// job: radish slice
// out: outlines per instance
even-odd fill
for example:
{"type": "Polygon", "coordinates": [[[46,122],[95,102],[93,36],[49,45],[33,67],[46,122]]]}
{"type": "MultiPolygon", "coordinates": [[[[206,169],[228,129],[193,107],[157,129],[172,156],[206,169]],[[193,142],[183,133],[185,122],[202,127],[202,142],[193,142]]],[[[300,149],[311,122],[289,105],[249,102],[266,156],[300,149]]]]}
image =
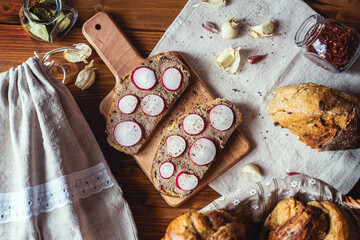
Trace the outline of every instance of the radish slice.
{"type": "Polygon", "coordinates": [[[174,164],[172,162],[166,161],[167,162],[163,162],[160,166],[159,169],[160,175],[163,179],[167,179],[171,177],[174,174],[175,168],[174,164]]]}
{"type": "Polygon", "coordinates": [[[209,112],[209,120],[213,128],[220,131],[224,131],[229,129],[232,125],[234,120],[234,114],[232,110],[229,106],[221,104],[214,106],[209,112]]]}
{"type": "Polygon", "coordinates": [[[141,108],[144,113],[149,116],[157,116],[162,113],[165,107],[165,103],[163,99],[159,96],[154,94],[148,94],[150,95],[146,95],[141,101],[141,108]]]}
{"type": "Polygon", "coordinates": [[[184,138],[178,135],[172,135],[168,137],[166,141],[167,146],[167,152],[170,157],[175,158],[179,157],[185,150],[186,146],[186,142],[184,138]]]}
{"type": "Polygon", "coordinates": [[[142,90],[149,90],[155,86],[156,82],[156,78],[155,74],[153,70],[147,67],[139,67],[132,72],[132,76],[131,77],[132,81],[136,87],[142,90]]]}
{"type": "Polygon", "coordinates": [[[131,94],[126,94],[128,95],[125,95],[120,99],[118,103],[118,107],[121,112],[125,114],[130,114],[134,112],[138,104],[138,99],[135,95],[131,94]]]}
{"type": "Polygon", "coordinates": [[[205,123],[203,119],[200,115],[194,114],[189,114],[183,119],[182,126],[184,131],[189,135],[197,135],[201,133],[204,129],[205,127],[205,123]]]}
{"type": "Polygon", "coordinates": [[[215,159],[216,153],[216,147],[212,140],[211,140],[207,138],[198,138],[192,145],[189,150],[189,155],[191,160],[197,165],[201,166],[206,165],[213,161],[215,159]]]}
{"type": "Polygon", "coordinates": [[[162,76],[162,83],[165,88],[170,91],[174,91],[178,90],[181,84],[182,79],[182,75],[180,71],[176,68],[172,67],[165,70],[162,76]]]}
{"type": "Polygon", "coordinates": [[[199,180],[197,176],[193,174],[191,174],[184,172],[180,172],[177,176],[176,181],[176,185],[181,189],[185,191],[189,191],[194,189],[198,184],[199,180]]]}
{"type": "Polygon", "coordinates": [[[116,124],[113,135],[117,143],[123,146],[128,147],[132,146],[136,144],[141,140],[142,136],[142,131],[138,123],[137,123],[133,121],[124,121],[116,124]]]}

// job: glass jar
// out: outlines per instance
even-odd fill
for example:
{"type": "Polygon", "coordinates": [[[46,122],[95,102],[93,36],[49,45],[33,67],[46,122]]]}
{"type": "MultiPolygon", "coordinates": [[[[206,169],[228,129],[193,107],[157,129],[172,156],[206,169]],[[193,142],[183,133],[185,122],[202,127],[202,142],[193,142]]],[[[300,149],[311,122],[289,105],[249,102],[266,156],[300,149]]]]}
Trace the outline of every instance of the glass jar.
{"type": "Polygon", "coordinates": [[[326,19],[316,13],[307,18],[297,31],[295,37],[295,43],[300,47],[305,48],[304,55],[316,64],[328,70],[339,73],[349,68],[356,60],[360,53],[360,35],[356,30],[341,23],[333,19],[326,19]]]}
{"type": "Polygon", "coordinates": [[[73,26],[77,19],[78,13],[71,0],[24,0],[22,7],[19,14],[21,24],[31,37],[37,40],[45,42],[53,42],[60,39],[66,35],[73,26]]]}

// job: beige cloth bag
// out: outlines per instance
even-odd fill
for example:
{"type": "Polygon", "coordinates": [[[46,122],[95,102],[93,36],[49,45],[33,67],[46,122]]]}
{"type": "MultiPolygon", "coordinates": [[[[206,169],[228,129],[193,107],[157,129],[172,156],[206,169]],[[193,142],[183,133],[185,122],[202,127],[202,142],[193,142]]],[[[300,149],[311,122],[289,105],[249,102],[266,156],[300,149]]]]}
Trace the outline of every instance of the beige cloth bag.
{"type": "Polygon", "coordinates": [[[0,74],[0,217],[0,239],[137,239],[137,232],[130,209],[123,197],[121,189],[111,174],[103,155],[87,123],[68,89],[52,75],[38,58],[34,56],[18,67],[0,74]]]}

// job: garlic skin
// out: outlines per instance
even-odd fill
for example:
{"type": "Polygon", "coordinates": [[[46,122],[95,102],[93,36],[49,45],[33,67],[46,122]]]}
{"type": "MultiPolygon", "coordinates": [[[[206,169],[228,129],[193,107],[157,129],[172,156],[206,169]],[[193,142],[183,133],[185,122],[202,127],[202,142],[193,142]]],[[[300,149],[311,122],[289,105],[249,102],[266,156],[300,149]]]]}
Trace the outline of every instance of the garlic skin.
{"type": "Polygon", "coordinates": [[[96,76],[95,72],[96,68],[93,68],[94,60],[91,60],[90,64],[89,64],[82,70],[79,73],[76,80],[75,85],[76,86],[82,90],[84,90],[92,86],[95,81],[95,76],[96,76]]]}
{"type": "Polygon", "coordinates": [[[250,27],[253,31],[250,32],[250,36],[254,38],[262,37],[261,38],[272,36],[275,29],[275,22],[271,21],[273,20],[269,20],[259,25],[254,26],[250,27]]]}
{"type": "Polygon", "coordinates": [[[262,178],[261,172],[258,166],[252,163],[250,164],[244,165],[242,168],[242,172],[244,173],[251,174],[257,177],[262,178]]]}
{"type": "Polygon", "coordinates": [[[216,8],[222,7],[226,5],[226,0],[201,0],[201,2],[200,3],[193,6],[193,7],[197,7],[203,4],[209,5],[213,7],[218,7],[216,8]]]}
{"type": "Polygon", "coordinates": [[[240,55],[240,51],[241,47],[239,47],[235,49],[230,46],[227,48],[219,54],[217,55],[216,60],[217,64],[221,67],[228,73],[236,73],[240,65],[240,59],[241,61],[240,55]]]}
{"type": "Polygon", "coordinates": [[[235,22],[238,20],[235,17],[230,19],[222,25],[221,30],[221,34],[224,39],[229,39],[234,38],[237,36],[239,32],[239,28],[238,27],[239,23],[235,22]]]}
{"type": "Polygon", "coordinates": [[[76,44],[72,45],[74,46],[76,50],[70,50],[68,49],[64,51],[64,57],[67,61],[75,63],[78,62],[82,62],[87,63],[87,59],[92,53],[92,49],[87,45],[83,43],[78,43],[80,44],[76,44]]]}
{"type": "Polygon", "coordinates": [[[213,33],[218,34],[218,31],[216,27],[213,23],[206,21],[202,23],[202,27],[207,30],[213,33]]]}

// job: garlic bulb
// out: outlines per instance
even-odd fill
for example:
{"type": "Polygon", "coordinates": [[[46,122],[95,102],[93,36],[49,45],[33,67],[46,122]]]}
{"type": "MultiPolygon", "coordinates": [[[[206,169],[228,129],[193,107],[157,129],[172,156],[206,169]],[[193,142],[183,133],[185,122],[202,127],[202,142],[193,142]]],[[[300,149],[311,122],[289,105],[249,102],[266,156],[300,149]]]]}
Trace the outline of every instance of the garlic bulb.
{"type": "Polygon", "coordinates": [[[76,50],[70,50],[68,49],[64,51],[64,57],[67,61],[76,63],[77,62],[82,62],[87,63],[87,59],[92,53],[92,49],[87,45],[83,43],[78,43],[80,44],[76,44],[72,45],[74,46],[76,50]]]}
{"type": "Polygon", "coordinates": [[[250,32],[251,37],[255,38],[262,37],[267,37],[272,36],[275,28],[275,22],[271,21],[273,20],[268,20],[268,21],[263,23],[259,25],[250,27],[253,31],[250,32]]]}
{"type": "Polygon", "coordinates": [[[193,7],[197,7],[203,4],[205,4],[209,5],[213,7],[222,7],[226,5],[226,0],[201,0],[201,2],[200,3],[193,6],[193,7]]]}
{"type": "Polygon", "coordinates": [[[235,17],[230,19],[222,25],[221,30],[222,37],[225,39],[229,39],[234,38],[238,35],[239,30],[238,25],[240,24],[235,21],[237,20],[235,17]]]}
{"type": "Polygon", "coordinates": [[[244,165],[242,168],[242,172],[245,173],[251,174],[257,177],[262,177],[260,170],[258,166],[252,163],[250,164],[244,165]]]}
{"type": "Polygon", "coordinates": [[[220,67],[225,68],[225,71],[228,73],[236,73],[239,67],[241,58],[240,59],[240,54],[239,52],[241,48],[239,47],[235,49],[233,49],[230,45],[229,47],[224,50],[224,51],[217,55],[216,59],[217,63],[220,67]]]}
{"type": "Polygon", "coordinates": [[[92,60],[84,69],[80,71],[78,75],[76,80],[75,85],[76,86],[82,90],[84,90],[92,86],[95,80],[95,68],[93,68],[94,60],[92,60]]]}

